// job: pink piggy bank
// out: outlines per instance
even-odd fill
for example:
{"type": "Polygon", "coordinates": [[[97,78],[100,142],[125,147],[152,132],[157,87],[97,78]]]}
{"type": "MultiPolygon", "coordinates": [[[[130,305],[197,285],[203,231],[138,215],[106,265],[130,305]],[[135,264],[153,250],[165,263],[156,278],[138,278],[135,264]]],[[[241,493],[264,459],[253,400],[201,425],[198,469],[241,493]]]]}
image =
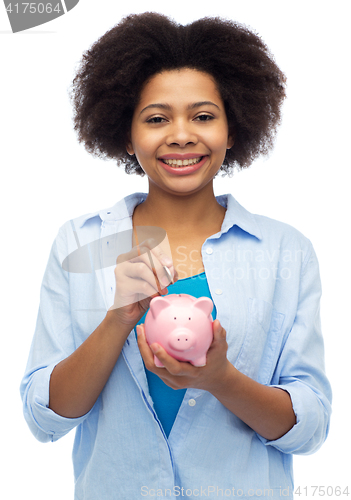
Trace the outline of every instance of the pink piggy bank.
{"type": "MultiPolygon", "coordinates": [[[[145,318],[144,324],[146,339],[149,345],[156,342],[164,348],[168,354],[180,361],[188,361],[195,366],[206,366],[206,353],[213,340],[213,321],[211,313],[213,309],[213,304],[212,300],[206,297],[196,298],[187,294],[170,294],[166,296],[159,296],[152,299],[150,303],[150,308],[145,318]]],[[[154,358],[155,365],[159,367],[164,367],[155,355],[154,358]]]]}

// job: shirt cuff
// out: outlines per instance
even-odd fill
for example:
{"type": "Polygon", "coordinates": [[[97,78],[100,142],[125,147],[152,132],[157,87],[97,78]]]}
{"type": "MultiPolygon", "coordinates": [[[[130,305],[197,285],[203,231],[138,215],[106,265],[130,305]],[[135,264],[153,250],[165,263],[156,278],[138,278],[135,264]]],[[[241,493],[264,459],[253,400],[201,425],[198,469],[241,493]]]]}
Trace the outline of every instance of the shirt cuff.
{"type": "Polygon", "coordinates": [[[39,370],[32,375],[32,379],[29,383],[29,387],[24,399],[24,416],[31,431],[36,438],[41,442],[56,441],[86,419],[92,410],[80,417],[76,418],[70,418],[64,417],[56,413],[49,408],[49,387],[51,374],[54,368],[57,364],[57,362],[39,370]]]}
{"type": "Polygon", "coordinates": [[[288,432],[278,439],[274,440],[268,440],[257,434],[260,440],[266,445],[273,446],[283,453],[296,454],[311,454],[318,450],[325,440],[328,434],[331,409],[330,404],[323,395],[319,395],[309,387],[299,381],[295,381],[285,385],[272,385],[269,387],[275,387],[284,390],[289,393],[296,418],[296,423],[288,432]]]}

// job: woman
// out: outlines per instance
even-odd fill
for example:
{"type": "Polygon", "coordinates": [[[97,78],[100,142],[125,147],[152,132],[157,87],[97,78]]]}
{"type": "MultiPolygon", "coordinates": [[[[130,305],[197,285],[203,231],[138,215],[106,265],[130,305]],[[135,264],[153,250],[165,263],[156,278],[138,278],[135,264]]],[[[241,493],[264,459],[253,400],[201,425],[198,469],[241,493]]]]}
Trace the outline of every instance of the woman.
{"type": "Polygon", "coordinates": [[[148,176],[149,192],[132,194],[111,208],[70,221],[62,227],[54,243],[44,279],[37,328],[21,389],[27,423],[40,441],[55,440],[77,427],[73,454],[77,499],[138,498],[142,496],[208,496],[293,497],[292,453],[311,453],[319,448],[328,434],[331,394],[323,363],[323,346],[319,318],[320,285],[317,259],[309,240],[288,225],[246,212],[231,195],[214,196],[213,180],[221,169],[229,175],[234,167],[243,168],[271,148],[280,116],[280,107],[285,94],[285,79],[261,39],[241,25],[217,19],[204,19],[183,27],[160,15],[149,13],[129,16],[108,32],[85,54],[71,92],[75,108],[75,127],[89,152],[123,162],[127,172],[148,176]],[[214,301],[214,339],[203,368],[172,359],[159,344],[146,344],[143,322],[152,297],[170,292],[209,297],[214,301]],[[91,273],[63,266],[76,248],[98,241],[100,259],[91,273]],[[120,238],[130,235],[130,248],[117,255],[117,265],[106,265],[106,256],[115,237],[120,238]],[[169,245],[159,244],[147,231],[157,227],[166,232],[169,245]],[[165,368],[154,366],[155,353],[165,368]]]}

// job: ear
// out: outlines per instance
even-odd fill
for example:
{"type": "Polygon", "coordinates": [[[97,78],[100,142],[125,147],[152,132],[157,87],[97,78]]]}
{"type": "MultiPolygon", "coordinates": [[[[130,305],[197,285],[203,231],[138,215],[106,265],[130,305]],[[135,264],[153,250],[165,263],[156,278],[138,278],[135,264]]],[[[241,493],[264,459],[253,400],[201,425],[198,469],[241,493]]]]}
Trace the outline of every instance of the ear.
{"type": "Polygon", "coordinates": [[[128,134],[126,145],[126,150],[129,155],[134,155],[134,151],[132,143],[130,136],[130,134],[128,134]]]}
{"type": "Polygon", "coordinates": [[[231,149],[233,146],[235,142],[235,138],[236,134],[234,130],[229,136],[228,134],[227,149],[231,149]]]}
{"type": "Polygon", "coordinates": [[[126,146],[126,150],[127,152],[130,156],[134,155],[134,150],[132,146],[131,142],[127,142],[126,146]]]}

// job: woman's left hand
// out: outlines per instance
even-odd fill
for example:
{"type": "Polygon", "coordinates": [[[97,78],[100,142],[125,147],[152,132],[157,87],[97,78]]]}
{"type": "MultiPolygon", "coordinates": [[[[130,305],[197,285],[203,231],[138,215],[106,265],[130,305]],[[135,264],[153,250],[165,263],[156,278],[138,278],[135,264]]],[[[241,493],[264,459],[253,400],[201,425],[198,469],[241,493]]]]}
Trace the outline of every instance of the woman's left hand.
{"type": "Polygon", "coordinates": [[[144,325],[137,325],[138,344],[145,366],[148,370],[156,374],[162,379],[164,383],[174,389],[195,388],[206,390],[210,392],[215,391],[219,384],[222,384],[226,377],[230,372],[230,367],[233,368],[226,355],[228,347],[226,339],[226,332],[217,318],[213,323],[213,329],[214,337],[207,354],[207,361],[205,366],[201,367],[195,367],[191,363],[178,361],[167,353],[159,344],[154,343],[149,346],[146,341],[145,334],[144,325]],[[165,367],[156,367],[154,360],[155,354],[165,367]]]}

